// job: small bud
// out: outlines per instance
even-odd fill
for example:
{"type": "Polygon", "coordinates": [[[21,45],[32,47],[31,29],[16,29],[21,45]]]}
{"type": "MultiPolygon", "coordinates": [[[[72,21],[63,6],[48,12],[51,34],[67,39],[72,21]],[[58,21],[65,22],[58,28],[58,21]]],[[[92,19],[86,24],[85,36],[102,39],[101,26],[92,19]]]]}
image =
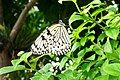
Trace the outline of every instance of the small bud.
{"type": "Polygon", "coordinates": [[[16,55],[18,56],[22,56],[22,55],[24,52],[25,51],[21,51],[16,55]]]}

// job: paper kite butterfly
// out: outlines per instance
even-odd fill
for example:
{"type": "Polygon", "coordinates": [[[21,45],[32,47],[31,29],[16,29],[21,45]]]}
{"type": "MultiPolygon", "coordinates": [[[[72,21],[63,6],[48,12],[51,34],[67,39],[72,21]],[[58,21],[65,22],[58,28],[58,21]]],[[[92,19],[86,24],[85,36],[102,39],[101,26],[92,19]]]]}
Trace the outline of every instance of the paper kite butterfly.
{"type": "Polygon", "coordinates": [[[63,20],[59,20],[59,23],[57,24],[55,24],[51,26],[50,27],[45,29],[38,37],[32,45],[31,48],[32,53],[38,55],[46,54],[47,53],[51,53],[57,55],[62,55],[70,51],[71,47],[70,39],[67,31],[65,27],[65,24],[61,21],[63,20]]]}

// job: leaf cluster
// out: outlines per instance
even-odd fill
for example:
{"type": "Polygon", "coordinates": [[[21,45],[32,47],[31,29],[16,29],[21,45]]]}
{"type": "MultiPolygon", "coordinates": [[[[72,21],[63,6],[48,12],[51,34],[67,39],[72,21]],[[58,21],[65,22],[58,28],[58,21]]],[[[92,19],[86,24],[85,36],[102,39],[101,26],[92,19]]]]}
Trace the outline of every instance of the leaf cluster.
{"type": "Polygon", "coordinates": [[[57,80],[55,79],[62,80],[119,80],[120,78],[120,47],[119,43],[120,39],[119,32],[120,28],[120,12],[119,14],[117,8],[109,6],[110,7],[105,7],[105,4],[103,3],[99,0],[94,0],[90,3],[84,6],[80,7],[78,5],[77,0],[59,0],[59,3],[63,4],[61,3],[64,1],[69,1],[73,2],[76,7],[77,11],[72,14],[69,19],[69,25],[72,31],[70,35],[72,46],[71,44],[72,48],[71,51],[67,53],[61,58],[51,54],[47,54],[33,58],[29,59],[32,54],[31,52],[20,52],[18,53],[19,59],[12,60],[12,66],[4,67],[0,69],[0,75],[18,70],[25,70],[33,72],[33,74],[30,79],[33,80],[57,80]],[[44,56],[48,56],[52,59],[45,64],[38,64],[39,60],[44,56]],[[25,65],[21,65],[22,61],[23,62],[28,66],[26,67],[25,65]],[[80,25],[74,25],[75,23],[80,25]],[[36,67],[39,65],[39,68],[36,67]]]}

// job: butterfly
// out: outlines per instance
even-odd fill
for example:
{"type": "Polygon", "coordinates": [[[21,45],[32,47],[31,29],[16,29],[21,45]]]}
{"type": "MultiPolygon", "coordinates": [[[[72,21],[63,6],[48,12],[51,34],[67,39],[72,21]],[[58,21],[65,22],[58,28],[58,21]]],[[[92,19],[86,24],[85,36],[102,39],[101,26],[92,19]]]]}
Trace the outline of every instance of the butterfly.
{"type": "Polygon", "coordinates": [[[70,51],[71,47],[71,44],[69,36],[67,31],[65,27],[65,24],[61,21],[63,20],[59,20],[59,23],[58,24],[54,24],[50,26],[51,27],[45,29],[38,37],[32,45],[31,48],[32,53],[35,54],[40,55],[48,53],[51,53],[57,55],[62,55],[70,51]]]}

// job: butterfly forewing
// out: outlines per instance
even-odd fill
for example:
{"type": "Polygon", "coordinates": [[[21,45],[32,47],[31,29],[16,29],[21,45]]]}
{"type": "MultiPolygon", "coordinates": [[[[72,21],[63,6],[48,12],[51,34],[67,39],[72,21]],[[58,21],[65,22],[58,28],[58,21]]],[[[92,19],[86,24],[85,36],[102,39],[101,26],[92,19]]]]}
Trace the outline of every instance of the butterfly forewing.
{"type": "Polygon", "coordinates": [[[52,53],[56,55],[63,55],[63,54],[68,52],[69,50],[70,52],[71,45],[70,47],[71,43],[70,45],[70,39],[66,29],[64,26],[64,23],[61,23],[60,21],[60,23],[52,25],[52,26],[44,30],[35,41],[32,45],[31,48],[32,53],[35,54],[41,55],[47,53],[52,53]]]}

